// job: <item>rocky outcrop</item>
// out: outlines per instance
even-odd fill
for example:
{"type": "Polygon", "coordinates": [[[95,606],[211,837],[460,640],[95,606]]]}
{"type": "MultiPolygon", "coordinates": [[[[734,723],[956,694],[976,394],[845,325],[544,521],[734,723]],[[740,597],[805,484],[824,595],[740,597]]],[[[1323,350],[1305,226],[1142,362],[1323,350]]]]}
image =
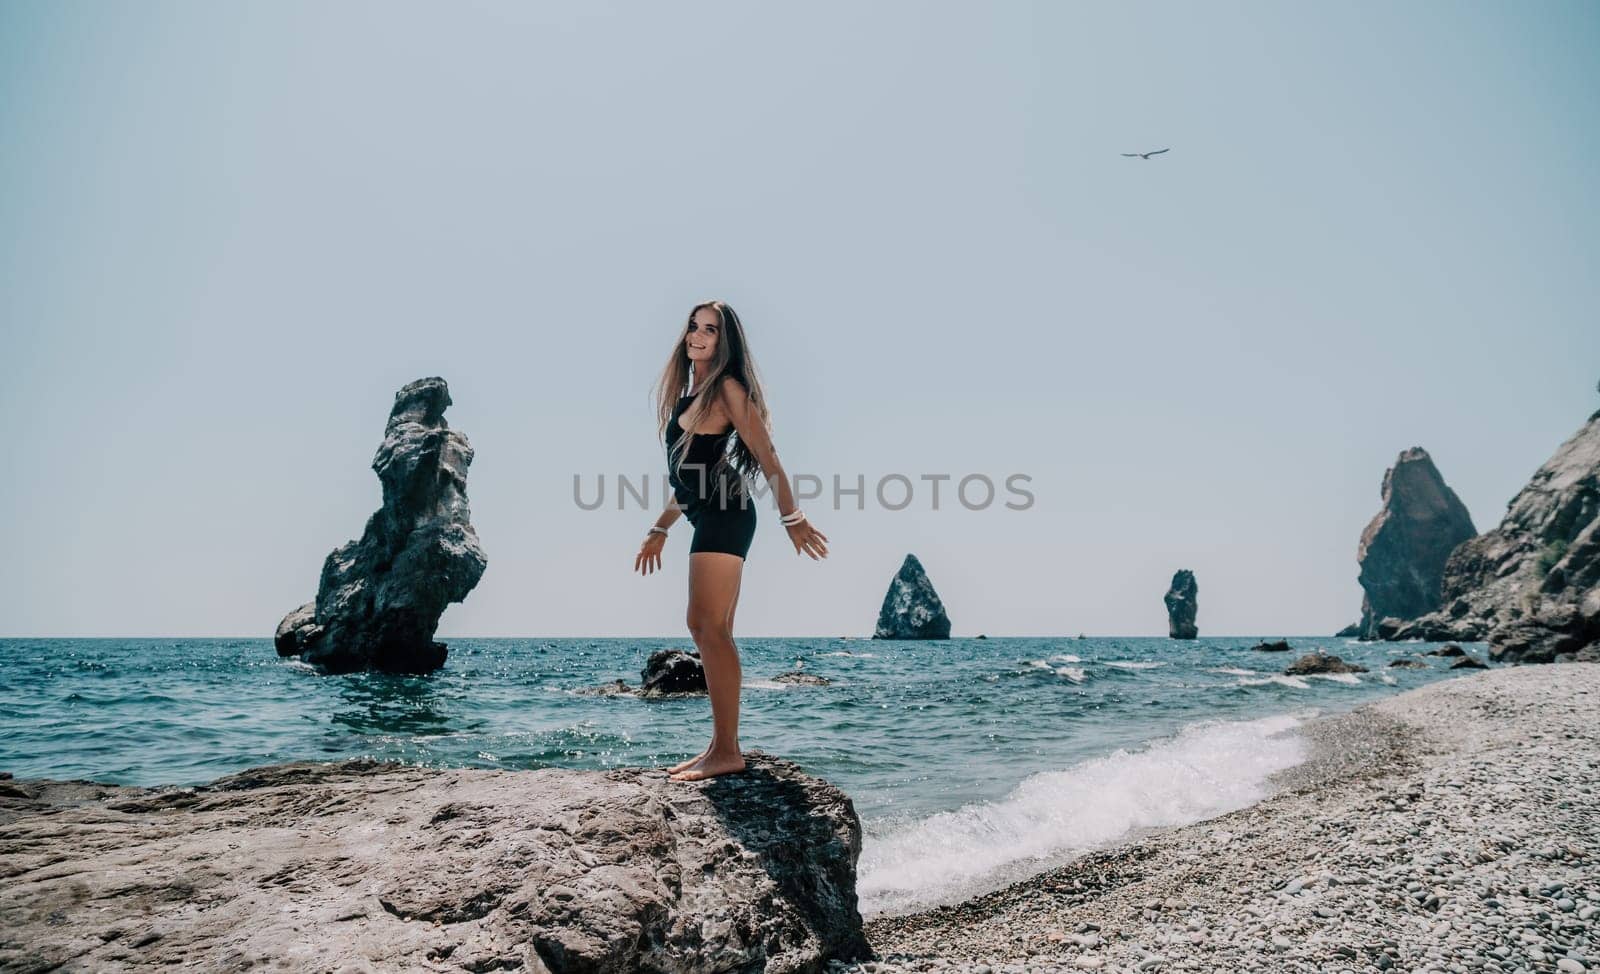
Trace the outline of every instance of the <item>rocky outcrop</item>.
{"type": "Polygon", "coordinates": [[[1460,545],[1447,561],[1442,582],[1443,608],[1419,619],[1386,627],[1388,638],[1473,641],[1488,640],[1491,658],[1507,662],[1600,661],[1600,413],[1596,413],[1534,474],[1529,484],[1513,498],[1499,527],[1460,545]]]}
{"type": "Polygon", "coordinates": [[[1367,668],[1358,664],[1348,663],[1336,655],[1326,654],[1317,650],[1299,657],[1284,670],[1285,675],[1297,676],[1302,675],[1358,673],[1368,672],[1367,668]]]}
{"type": "Polygon", "coordinates": [[[1264,641],[1252,647],[1252,651],[1265,652],[1288,652],[1291,648],[1286,640],[1279,640],[1277,641],[1264,641]]]}
{"type": "Polygon", "coordinates": [[[1191,640],[1197,638],[1197,582],[1193,571],[1183,569],[1175,573],[1164,600],[1169,620],[1169,638],[1191,640]]]}
{"type": "Polygon", "coordinates": [[[1454,670],[1465,669],[1484,669],[1488,668],[1485,663],[1471,656],[1464,656],[1451,665],[1450,669],[1454,670]]]}
{"type": "Polygon", "coordinates": [[[944,607],[916,556],[908,554],[890,585],[883,601],[873,639],[949,639],[951,626],[944,607]]]}
{"type": "Polygon", "coordinates": [[[299,654],[302,649],[319,630],[315,618],[315,603],[308,603],[284,616],[275,632],[274,644],[279,656],[291,656],[299,654]]]}
{"type": "Polygon", "coordinates": [[[1335,633],[1335,638],[1355,638],[1363,635],[1363,630],[1361,622],[1357,621],[1342,628],[1335,633]]]}
{"type": "Polygon", "coordinates": [[[1409,659],[1397,659],[1388,664],[1388,668],[1415,669],[1419,669],[1424,670],[1429,668],[1426,663],[1419,660],[1409,659]]]}
{"type": "Polygon", "coordinates": [[[1447,560],[1457,545],[1477,534],[1467,509],[1445,482],[1427,452],[1419,446],[1401,452],[1394,466],[1385,471],[1381,492],[1382,507],[1362,533],[1357,557],[1360,565],[1359,581],[1364,593],[1360,626],[1363,638],[1377,638],[1379,621],[1387,618],[1412,619],[1436,610],[1441,604],[1441,581],[1447,560]]]}
{"type": "Polygon", "coordinates": [[[698,654],[678,649],[666,649],[652,653],[641,673],[640,695],[646,697],[701,695],[709,692],[702,661],[698,654]]]}
{"type": "Polygon", "coordinates": [[[327,673],[367,670],[425,674],[443,665],[447,647],[433,638],[447,604],[462,601],[481,578],[487,561],[472,527],[465,488],[473,451],[464,434],[449,428],[442,415],[451,402],[445,380],[435,377],[414,381],[397,392],[382,442],[371,465],[382,483],[383,505],[368,519],[363,536],[332,551],[324,562],[316,600],[289,613],[279,626],[274,641],[280,656],[295,656],[327,673]]]}
{"type": "Polygon", "coordinates": [[[83,782],[11,781],[0,792],[0,853],[6,879],[0,886],[0,970],[512,970],[532,972],[715,971],[823,972],[831,962],[868,959],[854,884],[863,831],[847,795],[781,759],[746,751],[747,771],[696,782],[672,782],[662,769],[439,770],[360,760],[258,767],[196,788],[145,789],[83,782]]]}
{"type": "Polygon", "coordinates": [[[641,684],[635,688],[620,678],[601,685],[575,689],[575,693],[594,696],[635,696],[645,699],[659,699],[707,695],[708,687],[701,658],[698,653],[679,649],[665,649],[652,652],[641,672],[641,684]]]}
{"type": "Polygon", "coordinates": [[[1467,655],[1463,649],[1459,646],[1452,644],[1439,648],[1426,651],[1423,655],[1427,656],[1444,657],[1462,657],[1467,655]]]}

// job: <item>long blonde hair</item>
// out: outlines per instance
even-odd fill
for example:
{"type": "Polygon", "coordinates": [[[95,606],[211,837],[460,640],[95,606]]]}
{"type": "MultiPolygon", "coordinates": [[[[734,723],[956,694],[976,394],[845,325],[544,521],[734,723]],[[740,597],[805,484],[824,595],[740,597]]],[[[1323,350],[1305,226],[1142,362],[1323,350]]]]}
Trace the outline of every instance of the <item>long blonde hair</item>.
{"type": "MultiPolygon", "coordinates": [[[[690,310],[660,379],[655,394],[658,416],[658,436],[665,442],[667,428],[679,399],[688,393],[691,367],[687,351],[688,330],[697,312],[708,307],[718,313],[720,328],[713,360],[705,366],[705,375],[697,376],[698,390],[684,413],[686,427],[670,452],[669,465],[676,472],[686,455],[697,428],[707,415],[722,377],[730,376],[744,387],[751,405],[763,426],[770,431],[771,419],[759,377],[738,314],[725,302],[713,300],[697,304],[690,310]]],[[[739,475],[735,490],[741,490],[747,479],[765,475],[759,460],[735,431],[725,451],[707,477],[712,478],[718,471],[733,470],[739,475]]]]}

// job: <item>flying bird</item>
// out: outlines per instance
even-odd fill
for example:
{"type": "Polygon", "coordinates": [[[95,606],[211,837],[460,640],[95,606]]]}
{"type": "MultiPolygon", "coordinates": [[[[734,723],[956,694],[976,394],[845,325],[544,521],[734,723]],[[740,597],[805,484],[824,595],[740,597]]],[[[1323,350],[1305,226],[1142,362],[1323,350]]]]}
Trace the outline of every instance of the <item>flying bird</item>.
{"type": "Polygon", "coordinates": [[[1170,147],[1145,153],[1121,153],[1125,157],[1136,157],[1147,160],[1152,156],[1170,151],[1170,147]]]}

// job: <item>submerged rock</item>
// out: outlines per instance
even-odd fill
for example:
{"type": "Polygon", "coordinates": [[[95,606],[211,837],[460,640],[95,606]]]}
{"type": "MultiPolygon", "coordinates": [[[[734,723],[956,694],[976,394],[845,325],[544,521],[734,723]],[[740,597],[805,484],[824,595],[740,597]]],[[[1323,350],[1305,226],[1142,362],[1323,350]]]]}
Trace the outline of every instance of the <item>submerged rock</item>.
{"type": "Polygon", "coordinates": [[[1362,607],[1361,636],[1377,639],[1379,621],[1389,618],[1411,620],[1440,608],[1441,582],[1445,565],[1455,547],[1477,534],[1466,507],[1445,483],[1428,453],[1419,446],[1401,452],[1394,465],[1385,472],[1381,492],[1382,508],[1362,532],[1357,558],[1360,565],[1359,581],[1365,593],[1362,607]]]}
{"type": "Polygon", "coordinates": [[[1464,656],[1451,665],[1450,669],[1454,670],[1459,669],[1488,669],[1487,665],[1481,661],[1471,656],[1464,656]]]}
{"type": "Polygon", "coordinates": [[[772,678],[774,682],[798,685],[824,686],[832,684],[829,679],[815,674],[809,674],[799,670],[782,673],[772,678]]]}
{"type": "Polygon", "coordinates": [[[666,649],[652,653],[641,673],[642,684],[639,691],[642,696],[649,697],[676,696],[706,694],[708,690],[702,660],[698,654],[679,649],[666,649]]]}
{"type": "Polygon", "coordinates": [[[0,860],[28,880],[0,883],[1,969],[103,970],[128,968],[353,970],[688,971],[824,972],[831,962],[867,959],[855,884],[863,831],[849,796],[784,760],[747,750],[747,771],[696,782],[674,782],[660,769],[444,770],[359,760],[262,766],[197,787],[137,788],[86,782],[14,781],[0,797],[0,860]]]}
{"type": "Polygon", "coordinates": [[[890,585],[883,601],[873,639],[947,639],[950,635],[951,624],[944,607],[916,556],[908,553],[890,585]]]}
{"type": "Polygon", "coordinates": [[[1252,647],[1252,651],[1267,652],[1288,652],[1291,648],[1287,641],[1283,640],[1276,641],[1264,641],[1252,647]]]}
{"type": "Polygon", "coordinates": [[[1326,654],[1319,651],[1314,651],[1298,658],[1284,670],[1285,675],[1304,675],[1357,673],[1368,672],[1367,668],[1358,664],[1348,663],[1336,655],[1326,654]]]}
{"type": "Polygon", "coordinates": [[[1442,582],[1442,609],[1394,629],[1392,638],[1488,640],[1492,659],[1528,663],[1600,660],[1600,413],[1595,413],[1532,477],[1529,483],[1512,499],[1499,526],[1460,545],[1448,559],[1442,582]]]}
{"type": "Polygon", "coordinates": [[[331,552],[324,563],[316,600],[289,613],[279,625],[274,642],[279,656],[300,656],[303,661],[331,673],[371,670],[422,674],[442,666],[448,650],[433,638],[446,605],[463,600],[481,578],[487,562],[471,524],[465,488],[473,451],[464,434],[449,428],[442,415],[451,402],[445,380],[435,377],[414,381],[397,392],[381,445],[371,465],[382,483],[383,505],[368,520],[362,537],[331,552]]]}
{"type": "Polygon", "coordinates": [[[1388,664],[1388,668],[1419,669],[1428,669],[1427,664],[1419,660],[1411,659],[1397,659],[1388,664]]]}
{"type": "Polygon", "coordinates": [[[1462,657],[1467,655],[1461,646],[1451,644],[1440,648],[1428,650],[1422,655],[1438,657],[1462,657]]]}
{"type": "Polygon", "coordinates": [[[1194,572],[1184,569],[1176,572],[1163,600],[1169,617],[1169,638],[1191,640],[1197,638],[1197,601],[1198,587],[1194,572]]]}

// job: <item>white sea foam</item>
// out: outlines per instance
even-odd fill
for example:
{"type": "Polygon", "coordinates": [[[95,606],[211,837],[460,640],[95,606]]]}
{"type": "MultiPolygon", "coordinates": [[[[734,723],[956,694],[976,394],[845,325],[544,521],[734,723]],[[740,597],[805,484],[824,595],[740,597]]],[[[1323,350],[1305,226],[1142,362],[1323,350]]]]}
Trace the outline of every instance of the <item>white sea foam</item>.
{"type": "Polygon", "coordinates": [[[1241,668],[1229,668],[1225,667],[1208,670],[1210,672],[1227,675],[1244,676],[1254,676],[1258,674],[1258,671],[1241,668]]]}
{"type": "Polygon", "coordinates": [[[845,657],[868,658],[875,658],[876,654],[868,652],[835,651],[817,654],[820,656],[829,657],[845,657]]]}
{"type": "Polygon", "coordinates": [[[1071,654],[1057,654],[1049,657],[1049,662],[1064,663],[1073,663],[1082,662],[1081,657],[1071,654]]]}
{"type": "Polygon", "coordinates": [[[1361,682],[1356,674],[1352,673],[1320,673],[1309,675],[1322,679],[1353,685],[1357,685],[1361,682]]]}
{"type": "Polygon", "coordinates": [[[1275,674],[1257,679],[1244,679],[1240,681],[1240,686],[1257,686],[1269,684],[1276,684],[1297,689],[1310,689],[1309,684],[1299,677],[1280,674],[1275,674]]]}
{"type": "Polygon", "coordinates": [[[1022,661],[1029,667],[1046,670],[1065,678],[1075,683],[1083,683],[1087,678],[1087,672],[1083,667],[1063,666],[1055,666],[1055,662],[1080,662],[1079,657],[1068,655],[1051,656],[1048,660],[1028,660],[1022,661]]]}
{"type": "Polygon", "coordinates": [[[1397,683],[1396,677],[1386,672],[1381,672],[1379,676],[1382,682],[1386,684],[1393,685],[1397,683]]]}
{"type": "Polygon", "coordinates": [[[1165,661],[1107,661],[1104,665],[1114,668],[1129,670],[1142,670],[1158,668],[1167,665],[1165,661]]]}
{"type": "Polygon", "coordinates": [[[1183,825],[1244,807],[1266,796],[1269,775],[1304,761],[1307,746],[1298,735],[1286,733],[1300,723],[1295,717],[1281,716],[1245,722],[1204,722],[1137,752],[1120,751],[1064,770],[1032,774],[999,801],[974,803],[867,836],[859,863],[857,888],[863,913],[898,912],[956,901],[1041,871],[1084,851],[1114,842],[1134,829],[1183,825]]]}

